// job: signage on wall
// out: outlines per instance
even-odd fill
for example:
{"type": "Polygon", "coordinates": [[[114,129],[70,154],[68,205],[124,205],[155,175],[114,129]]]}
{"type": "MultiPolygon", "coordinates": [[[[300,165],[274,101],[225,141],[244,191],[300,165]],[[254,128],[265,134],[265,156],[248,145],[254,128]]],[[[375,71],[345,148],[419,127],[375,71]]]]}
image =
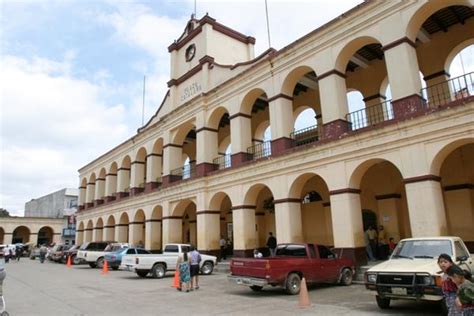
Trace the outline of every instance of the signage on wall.
{"type": "Polygon", "coordinates": [[[182,102],[197,94],[197,93],[201,91],[201,85],[196,82],[193,82],[193,83],[186,87],[185,87],[181,96],[181,102],[182,102]]]}

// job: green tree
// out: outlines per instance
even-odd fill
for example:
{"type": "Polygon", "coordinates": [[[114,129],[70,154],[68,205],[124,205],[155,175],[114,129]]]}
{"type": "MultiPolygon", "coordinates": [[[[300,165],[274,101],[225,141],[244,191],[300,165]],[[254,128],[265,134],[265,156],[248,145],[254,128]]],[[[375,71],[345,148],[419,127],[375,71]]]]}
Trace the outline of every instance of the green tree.
{"type": "Polygon", "coordinates": [[[10,217],[10,216],[9,212],[5,209],[4,208],[0,208],[0,217],[10,217]]]}

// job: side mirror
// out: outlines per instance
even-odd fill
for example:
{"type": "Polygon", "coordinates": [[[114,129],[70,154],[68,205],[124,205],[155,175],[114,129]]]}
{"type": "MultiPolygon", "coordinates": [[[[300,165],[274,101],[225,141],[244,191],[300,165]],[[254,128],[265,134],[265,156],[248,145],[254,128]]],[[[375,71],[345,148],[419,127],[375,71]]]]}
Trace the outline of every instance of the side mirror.
{"type": "Polygon", "coordinates": [[[460,256],[456,257],[456,260],[460,262],[462,262],[467,261],[468,257],[466,256],[460,256]]]}

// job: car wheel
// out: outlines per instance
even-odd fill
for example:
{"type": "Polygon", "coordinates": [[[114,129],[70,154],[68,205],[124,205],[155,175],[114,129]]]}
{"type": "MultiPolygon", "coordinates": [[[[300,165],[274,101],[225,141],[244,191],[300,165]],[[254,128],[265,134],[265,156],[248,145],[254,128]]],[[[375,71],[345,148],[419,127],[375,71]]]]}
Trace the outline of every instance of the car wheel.
{"type": "Polygon", "coordinates": [[[96,262],[96,264],[97,268],[102,269],[104,265],[104,258],[102,257],[100,258],[98,258],[96,262]]]}
{"type": "Polygon", "coordinates": [[[301,284],[301,280],[300,276],[296,273],[292,273],[290,274],[289,274],[286,280],[285,286],[287,294],[295,295],[299,293],[301,284]]]}
{"type": "Polygon", "coordinates": [[[340,280],[340,284],[343,285],[348,286],[352,284],[353,276],[352,270],[348,268],[344,268],[341,273],[340,280]]]}
{"type": "Polygon", "coordinates": [[[251,288],[250,289],[253,291],[258,292],[262,291],[263,287],[262,286],[258,286],[254,285],[249,287],[251,288]]]}
{"type": "Polygon", "coordinates": [[[163,278],[166,272],[166,269],[164,265],[159,263],[158,263],[154,265],[152,269],[152,277],[155,278],[163,278]]]}
{"type": "Polygon", "coordinates": [[[96,262],[90,262],[89,265],[91,268],[96,268],[97,266],[96,262]]]}
{"type": "Polygon", "coordinates": [[[81,260],[78,258],[76,257],[78,256],[73,256],[72,258],[72,262],[75,266],[76,265],[80,264],[81,260]]]}
{"type": "Polygon", "coordinates": [[[119,267],[117,266],[112,266],[112,269],[115,271],[119,269],[119,267]]]}
{"type": "Polygon", "coordinates": [[[137,270],[136,273],[138,276],[143,278],[147,276],[149,271],[143,270],[137,270]]]}
{"type": "Polygon", "coordinates": [[[376,299],[378,307],[381,309],[388,309],[390,306],[390,298],[383,298],[377,295],[376,294],[376,299]]]}
{"type": "Polygon", "coordinates": [[[202,265],[201,272],[204,275],[208,275],[212,274],[213,270],[213,263],[208,261],[202,265]]]}

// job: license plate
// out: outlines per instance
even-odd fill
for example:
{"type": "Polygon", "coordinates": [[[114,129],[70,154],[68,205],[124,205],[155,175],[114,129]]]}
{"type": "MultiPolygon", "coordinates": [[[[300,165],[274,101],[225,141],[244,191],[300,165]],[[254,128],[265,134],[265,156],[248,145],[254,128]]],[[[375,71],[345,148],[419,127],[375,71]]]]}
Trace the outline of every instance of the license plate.
{"type": "Polygon", "coordinates": [[[393,288],[391,289],[392,293],[392,294],[399,295],[407,295],[407,289],[405,288],[393,288]]]}
{"type": "Polygon", "coordinates": [[[128,271],[132,271],[132,266],[128,265],[126,265],[126,270],[128,271]]]}

